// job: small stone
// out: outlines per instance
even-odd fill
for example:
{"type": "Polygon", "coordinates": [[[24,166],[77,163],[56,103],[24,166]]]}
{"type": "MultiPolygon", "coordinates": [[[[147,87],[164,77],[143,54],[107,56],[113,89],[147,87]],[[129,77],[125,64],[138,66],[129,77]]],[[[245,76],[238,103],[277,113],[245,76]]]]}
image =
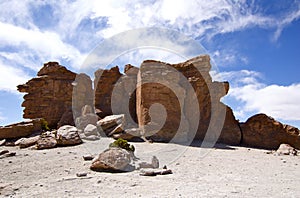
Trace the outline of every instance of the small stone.
{"type": "Polygon", "coordinates": [[[83,177],[87,176],[87,173],[83,172],[84,173],[76,173],[76,176],[79,177],[83,177]]]}
{"type": "Polygon", "coordinates": [[[161,175],[173,174],[172,170],[168,169],[169,170],[165,170],[161,171],[161,175]]]}
{"type": "Polygon", "coordinates": [[[141,172],[140,175],[143,176],[156,176],[157,174],[153,171],[143,171],[145,172],[141,172]]]}
{"type": "Polygon", "coordinates": [[[0,155],[2,155],[10,152],[7,150],[2,150],[1,152],[0,150],[0,155]]]}
{"type": "Polygon", "coordinates": [[[85,161],[90,161],[94,159],[94,157],[90,155],[84,155],[83,158],[85,161]]]}
{"type": "Polygon", "coordinates": [[[5,145],[6,139],[2,139],[4,140],[0,140],[0,146],[5,145]]]}
{"type": "Polygon", "coordinates": [[[163,169],[167,169],[167,166],[165,165],[164,164],[163,169]]]}
{"type": "Polygon", "coordinates": [[[16,155],[16,152],[11,152],[6,154],[7,157],[11,157],[16,155]]]}

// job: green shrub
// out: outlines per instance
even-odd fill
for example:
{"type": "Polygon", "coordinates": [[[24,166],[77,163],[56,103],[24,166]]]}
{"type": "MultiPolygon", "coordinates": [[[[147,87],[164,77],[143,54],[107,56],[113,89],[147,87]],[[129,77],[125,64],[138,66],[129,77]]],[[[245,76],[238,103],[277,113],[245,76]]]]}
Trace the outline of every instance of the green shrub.
{"type": "Polygon", "coordinates": [[[48,127],[48,123],[43,117],[41,120],[41,124],[42,130],[47,131],[49,131],[51,129],[48,127]]]}
{"type": "Polygon", "coordinates": [[[134,146],[129,144],[130,143],[126,142],[128,141],[121,138],[119,138],[119,139],[115,141],[109,145],[110,149],[112,147],[117,147],[133,152],[135,151],[135,147],[134,146]]]}

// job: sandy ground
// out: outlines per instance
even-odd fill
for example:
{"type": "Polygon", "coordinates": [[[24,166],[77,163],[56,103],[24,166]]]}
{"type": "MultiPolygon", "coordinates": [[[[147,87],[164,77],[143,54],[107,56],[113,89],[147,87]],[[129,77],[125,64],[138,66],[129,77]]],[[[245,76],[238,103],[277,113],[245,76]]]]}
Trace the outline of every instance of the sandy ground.
{"type": "Polygon", "coordinates": [[[160,175],[152,177],[141,176],[139,171],[124,173],[102,173],[89,170],[91,161],[84,161],[82,156],[88,154],[96,154],[105,149],[112,140],[107,138],[103,138],[99,141],[86,143],[72,147],[66,147],[43,150],[20,149],[16,147],[0,147],[0,151],[6,149],[12,152],[16,152],[16,156],[0,159],[0,197],[117,197],[300,197],[300,156],[275,156],[271,154],[266,154],[266,150],[251,149],[242,147],[217,146],[216,148],[201,148],[198,144],[188,147],[176,144],[150,143],[133,143],[136,148],[136,156],[149,162],[152,155],[156,155],[160,161],[160,167],[167,165],[174,173],[170,175],[160,175]],[[84,177],[77,177],[75,173],[84,173],[88,175],[84,177]]]}

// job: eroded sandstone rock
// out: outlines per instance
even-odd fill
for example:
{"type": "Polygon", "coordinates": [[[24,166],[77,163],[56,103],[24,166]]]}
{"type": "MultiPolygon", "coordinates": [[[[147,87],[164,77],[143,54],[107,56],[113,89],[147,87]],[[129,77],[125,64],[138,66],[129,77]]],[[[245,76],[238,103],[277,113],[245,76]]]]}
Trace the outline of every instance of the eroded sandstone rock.
{"type": "Polygon", "coordinates": [[[220,98],[227,94],[229,87],[228,82],[213,82],[209,73],[211,68],[209,55],[203,55],[189,60],[183,63],[175,64],[169,64],[151,60],[145,61],[141,64],[140,71],[138,75],[136,97],[137,113],[139,125],[144,131],[146,137],[149,136],[155,141],[173,141],[178,142],[196,139],[211,141],[217,140],[220,142],[235,145],[239,144],[241,140],[241,132],[238,124],[230,108],[220,102],[220,98]]]}
{"type": "Polygon", "coordinates": [[[27,121],[26,121],[14,124],[8,125],[4,127],[0,127],[0,139],[18,138],[23,137],[29,136],[35,132],[41,132],[42,130],[42,119],[35,119],[27,121]]]}
{"type": "Polygon", "coordinates": [[[67,125],[60,127],[57,131],[57,144],[61,146],[75,145],[83,143],[79,135],[78,130],[76,127],[68,125],[67,125]]]}
{"type": "Polygon", "coordinates": [[[18,86],[18,91],[27,93],[24,97],[24,102],[22,103],[22,107],[25,107],[23,117],[32,119],[37,118],[44,118],[48,123],[49,127],[57,128],[57,124],[60,120],[64,112],[68,111],[72,106],[72,92],[73,88],[72,83],[75,79],[76,73],[72,72],[68,70],[57,62],[49,62],[44,64],[43,68],[38,72],[37,77],[30,80],[25,84],[18,86]]]}
{"type": "Polygon", "coordinates": [[[276,153],[278,155],[291,155],[296,156],[298,152],[297,151],[297,150],[288,144],[281,144],[277,150],[276,153]]]}
{"type": "Polygon", "coordinates": [[[90,168],[90,169],[95,171],[116,172],[123,172],[132,171],[136,168],[135,167],[131,165],[133,158],[134,157],[132,153],[124,149],[123,149],[116,147],[112,147],[99,154],[98,158],[95,159],[92,164],[90,168]]]}
{"type": "Polygon", "coordinates": [[[242,134],[243,132],[243,137],[242,144],[246,146],[261,148],[268,149],[276,149],[282,144],[288,144],[297,149],[300,149],[300,136],[299,129],[288,125],[284,125],[271,117],[264,114],[257,114],[248,119],[246,122],[241,124],[242,134]]]}
{"type": "Polygon", "coordinates": [[[113,114],[111,104],[111,99],[113,90],[116,83],[122,75],[119,71],[119,69],[117,66],[107,70],[100,69],[95,72],[94,88],[95,86],[95,103],[94,101],[95,108],[101,110],[101,114],[97,114],[102,118],[106,116],[111,115],[113,114]]]}

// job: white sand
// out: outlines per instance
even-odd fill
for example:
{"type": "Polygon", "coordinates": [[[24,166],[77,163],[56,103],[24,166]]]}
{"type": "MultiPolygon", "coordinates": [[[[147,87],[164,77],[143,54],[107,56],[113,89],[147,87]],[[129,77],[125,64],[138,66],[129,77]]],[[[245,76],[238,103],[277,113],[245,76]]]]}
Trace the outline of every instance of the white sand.
{"type": "Polygon", "coordinates": [[[19,197],[300,197],[300,156],[275,156],[271,154],[266,154],[266,150],[250,149],[242,147],[212,148],[188,147],[175,144],[149,143],[134,143],[137,157],[149,161],[154,153],[160,161],[160,166],[166,165],[173,171],[173,175],[160,175],[153,177],[140,176],[138,171],[126,173],[101,173],[88,170],[92,161],[84,161],[82,156],[86,154],[95,154],[106,148],[112,140],[104,137],[100,142],[86,143],[78,146],[58,148],[47,150],[40,150],[20,149],[16,147],[0,147],[0,150],[16,151],[16,156],[0,159],[0,196],[19,197]],[[77,177],[76,173],[87,172],[87,177],[77,177]]]}

